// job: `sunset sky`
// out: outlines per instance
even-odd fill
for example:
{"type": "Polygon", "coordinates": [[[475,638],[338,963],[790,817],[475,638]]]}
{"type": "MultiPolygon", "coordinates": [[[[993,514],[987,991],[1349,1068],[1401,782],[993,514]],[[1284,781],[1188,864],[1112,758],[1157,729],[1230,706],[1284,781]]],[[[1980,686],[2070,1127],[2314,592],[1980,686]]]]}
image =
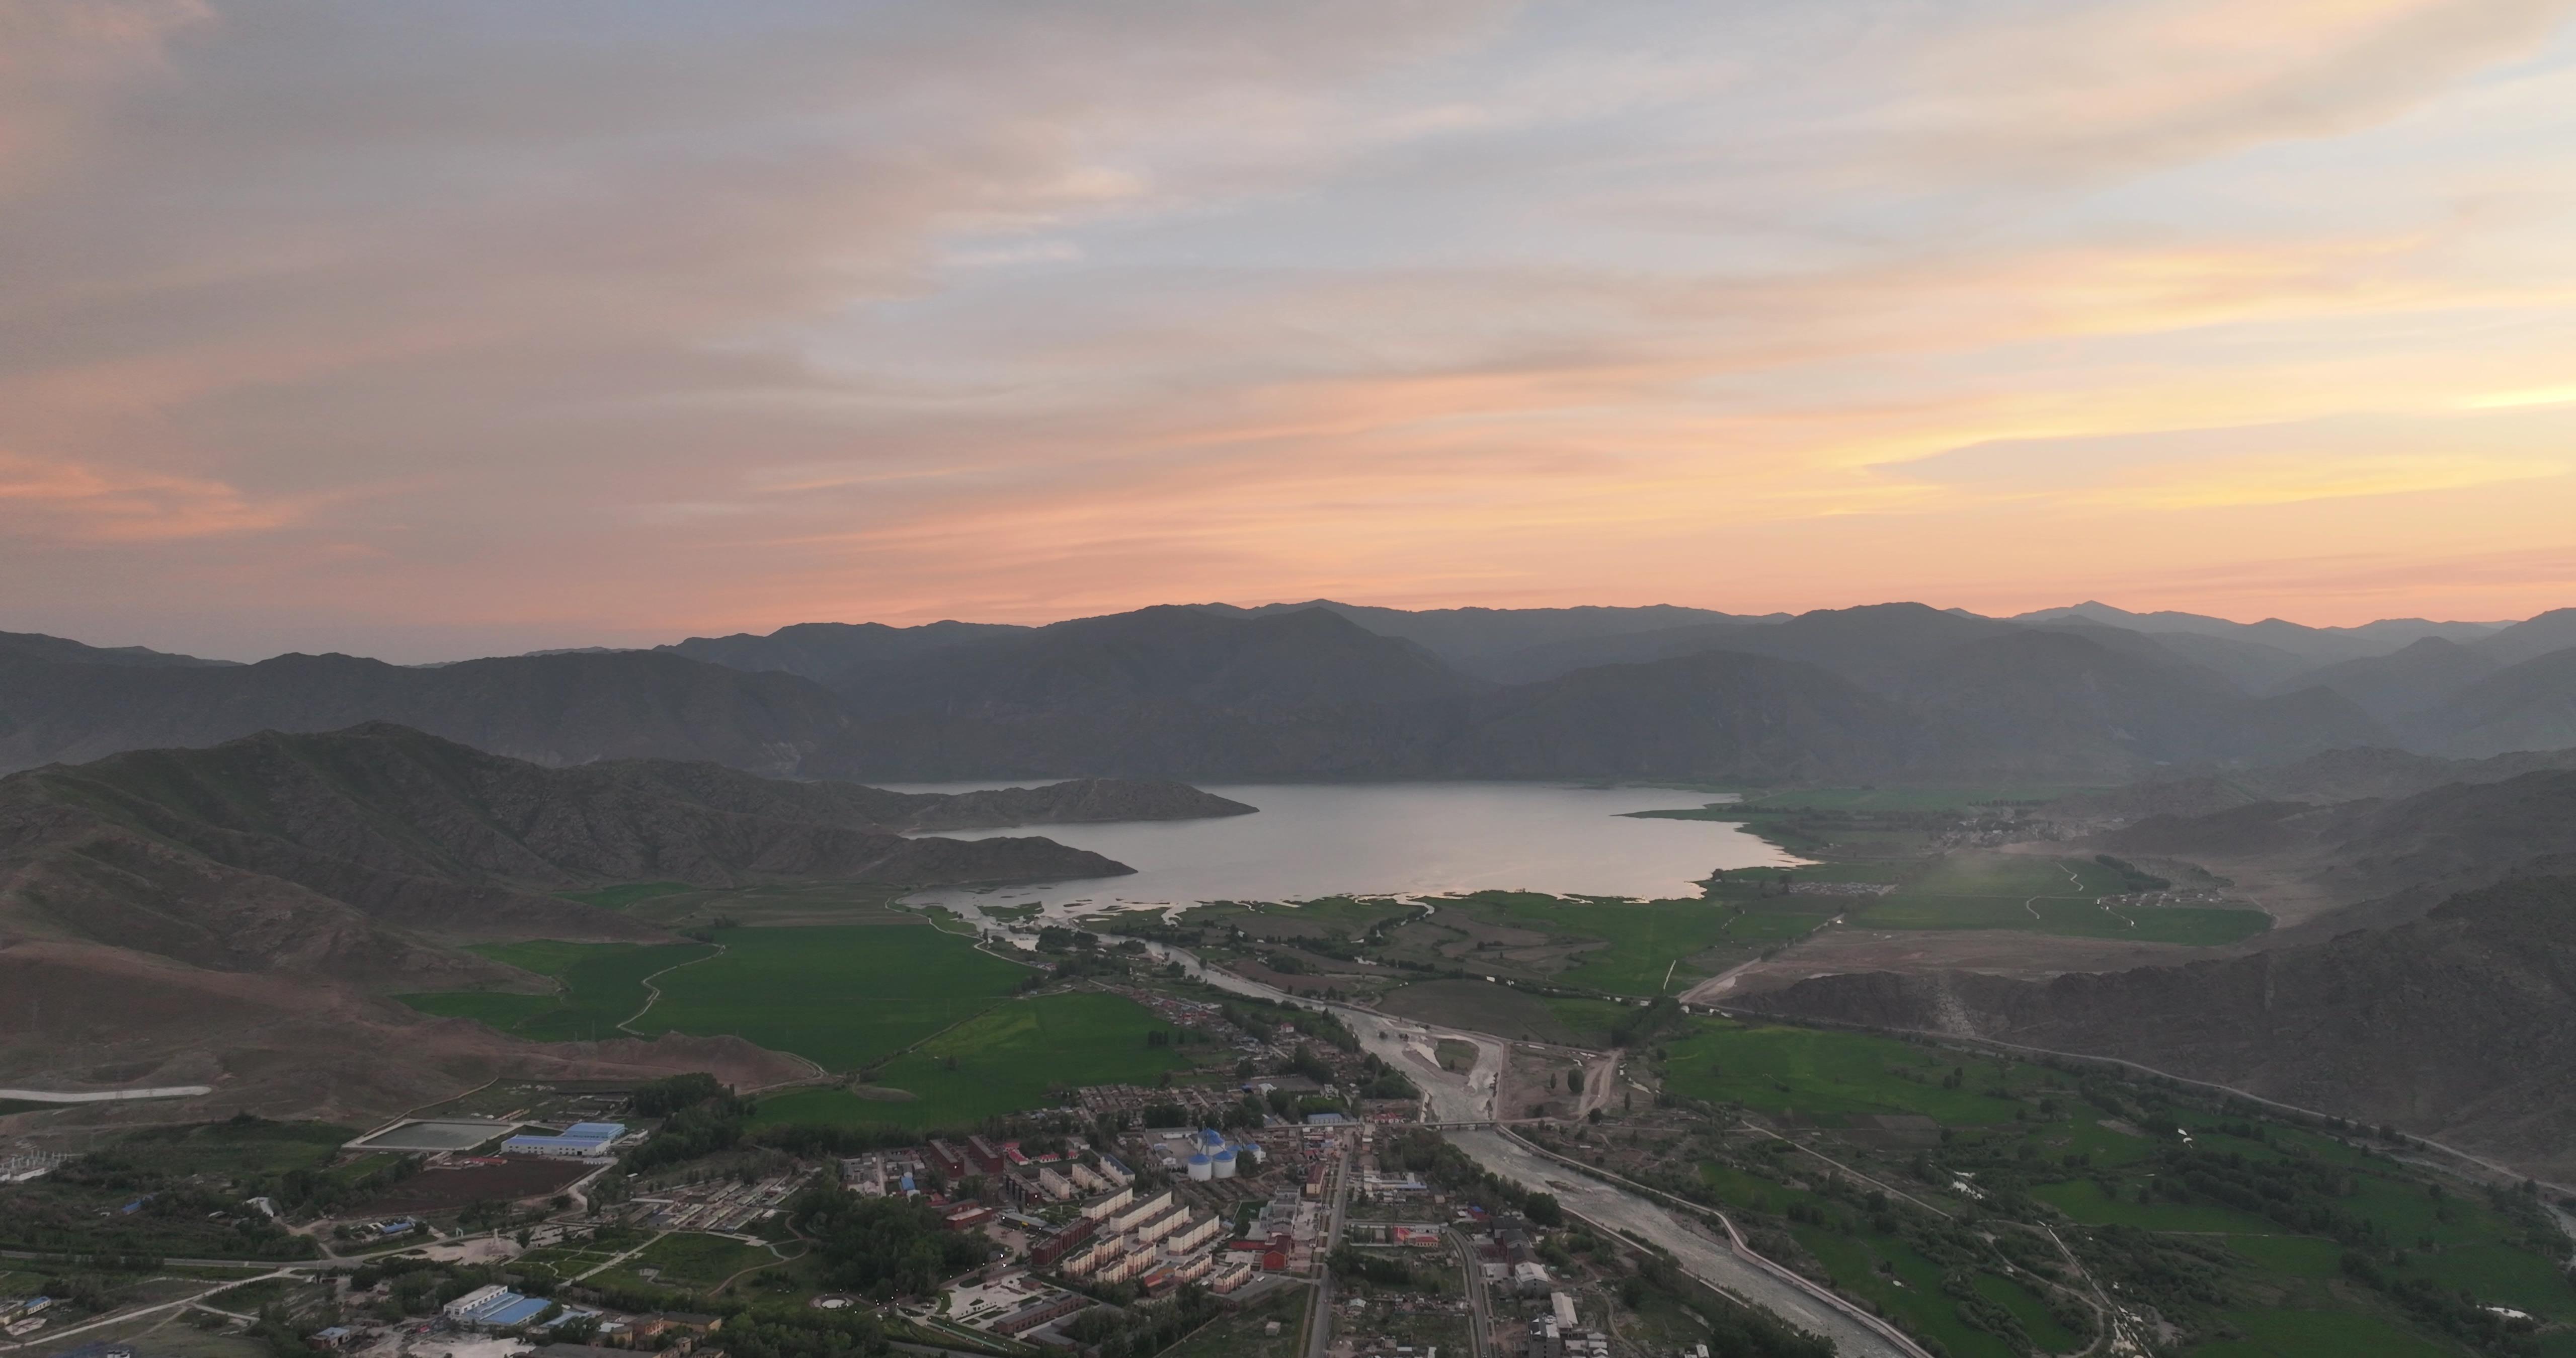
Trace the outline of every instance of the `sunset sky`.
{"type": "Polygon", "coordinates": [[[1674,603],[1757,613],[1909,598],[2001,614],[2088,598],[2252,619],[2507,618],[2576,602],[2576,0],[1701,0],[1697,3],[1279,0],[1273,3],[234,3],[230,0],[14,0],[0,8],[0,628],[238,657],[337,649],[416,660],[845,620],[1049,620],[1161,602],[1335,598],[1404,607],[1674,603]]]}

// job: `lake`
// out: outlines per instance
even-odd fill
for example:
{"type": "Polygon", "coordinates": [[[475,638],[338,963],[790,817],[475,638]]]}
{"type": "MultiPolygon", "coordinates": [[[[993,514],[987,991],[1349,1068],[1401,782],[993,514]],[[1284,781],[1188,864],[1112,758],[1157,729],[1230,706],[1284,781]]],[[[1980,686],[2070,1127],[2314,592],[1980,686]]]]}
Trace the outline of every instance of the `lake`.
{"type": "MultiPolygon", "coordinates": [[[[1053,916],[1132,905],[1187,905],[1206,900],[1302,900],[1338,894],[1414,895],[1496,888],[1628,897],[1694,897],[1711,870],[1778,865],[1799,861],[1728,822],[1626,819],[1627,811],[1697,807],[1713,799],[1708,793],[1634,788],[1593,789],[1514,783],[1455,782],[1364,785],[1203,785],[1207,791],[1260,808],[1257,814],[1195,821],[1036,826],[994,831],[943,832],[954,839],[1033,834],[1100,853],[1137,869],[1135,875],[1037,886],[932,889],[906,899],[973,912],[974,905],[1042,903],[1053,916]]],[[[902,790],[955,792],[1001,783],[902,785],[902,790]]]]}

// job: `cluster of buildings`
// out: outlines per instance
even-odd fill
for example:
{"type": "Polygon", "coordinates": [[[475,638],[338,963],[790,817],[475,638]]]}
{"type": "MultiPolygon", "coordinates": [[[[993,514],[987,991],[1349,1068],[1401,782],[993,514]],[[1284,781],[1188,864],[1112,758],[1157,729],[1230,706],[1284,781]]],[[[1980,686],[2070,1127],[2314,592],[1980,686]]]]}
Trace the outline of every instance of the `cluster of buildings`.
{"type": "Polygon", "coordinates": [[[1177,1107],[1198,1120],[1213,1120],[1240,1103],[1240,1091],[1228,1087],[1204,1085],[1176,1085],[1164,1088],[1119,1084],[1088,1086],[1076,1090],[1076,1106],[1091,1116],[1120,1113],[1137,1115],[1156,1107],[1177,1107]]]}
{"type": "Polygon", "coordinates": [[[1004,1211],[1037,1210],[1115,1191],[1133,1184],[1134,1172],[1116,1157],[1074,1142],[1068,1150],[1028,1154],[1019,1141],[994,1141],[978,1134],[958,1143],[936,1138],[923,1147],[845,1158],[842,1162],[843,1182],[854,1191],[866,1196],[914,1196],[930,1192],[935,1184],[948,1187],[971,1177],[980,1178],[987,1195],[997,1197],[1004,1211]]]}
{"type": "Polygon", "coordinates": [[[0,1185],[24,1183],[44,1176],[69,1158],[69,1153],[39,1153],[29,1152],[0,1155],[0,1185]]]}
{"type": "Polygon", "coordinates": [[[1266,1160],[1267,1150],[1255,1139],[1233,1139],[1211,1128],[1196,1132],[1166,1134],[1153,1149],[1167,1172],[1185,1173],[1190,1180],[1202,1182],[1234,1178],[1242,1168],[1256,1169],[1266,1160]]]}
{"type": "Polygon", "coordinates": [[[804,1179],[800,1172],[767,1176],[747,1185],[731,1179],[680,1185],[636,1197],[633,1201],[643,1212],[640,1224],[660,1230],[743,1231],[758,1219],[775,1215],[804,1179]]]}
{"type": "Polygon", "coordinates": [[[1226,1230],[1224,1220],[1182,1203],[1170,1189],[1141,1197],[1131,1188],[1124,1188],[1083,1205],[1078,1218],[1029,1250],[1032,1265],[1053,1268],[1066,1276],[1103,1283],[1135,1282],[1148,1297],[1167,1293],[1188,1282],[1205,1280],[1213,1290],[1230,1291],[1249,1278],[1251,1270],[1230,1271],[1224,1279],[1215,1278],[1219,1238],[1226,1230]]]}
{"type": "Polygon", "coordinates": [[[1023,1271],[990,1280],[962,1285],[950,1291],[946,1319],[955,1324],[1015,1339],[1093,1306],[1091,1298],[1046,1284],[1023,1271]]]}
{"type": "Polygon", "coordinates": [[[56,1303],[50,1296],[37,1295],[25,1298],[0,1298],[0,1332],[16,1339],[21,1339],[43,1328],[50,1318],[44,1314],[56,1303]]]}

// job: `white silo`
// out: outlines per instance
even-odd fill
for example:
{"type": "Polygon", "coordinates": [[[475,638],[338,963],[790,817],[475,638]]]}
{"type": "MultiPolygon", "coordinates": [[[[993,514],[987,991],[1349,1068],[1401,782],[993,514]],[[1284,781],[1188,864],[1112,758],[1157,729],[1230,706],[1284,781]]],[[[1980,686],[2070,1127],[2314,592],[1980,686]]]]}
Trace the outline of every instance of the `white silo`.
{"type": "Polygon", "coordinates": [[[1187,1160],[1187,1172],[1190,1179],[1198,1181],[1205,1181],[1213,1178],[1214,1170],[1211,1159],[1206,1153],[1194,1152],[1187,1160]]]}

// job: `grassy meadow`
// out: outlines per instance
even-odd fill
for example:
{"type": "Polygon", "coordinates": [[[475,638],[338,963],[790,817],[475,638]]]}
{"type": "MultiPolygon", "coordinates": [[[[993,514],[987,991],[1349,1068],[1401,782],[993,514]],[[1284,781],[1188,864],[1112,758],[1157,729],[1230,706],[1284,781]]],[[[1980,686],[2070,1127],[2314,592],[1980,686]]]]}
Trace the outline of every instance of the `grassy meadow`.
{"type": "Polygon", "coordinates": [[[716,931],[722,954],[661,979],[662,999],[634,1026],[646,1034],[673,1031],[699,1035],[737,1035],[762,1046],[806,1057],[829,1071],[855,1071],[980,1013],[1008,995],[1030,974],[1029,969],[978,950],[967,940],[917,922],[907,925],[735,928],[716,931]]]}
{"type": "Polygon", "coordinates": [[[1192,1062],[1169,1047],[1148,1047],[1147,1034],[1171,1030],[1157,1015],[1124,997],[1096,992],[1071,992],[1004,1001],[878,1067],[872,1084],[880,1098],[836,1088],[797,1091],[762,1101],[756,1123],[888,1123],[920,1127],[961,1126],[995,1115],[1049,1105],[1068,1087],[1115,1083],[1152,1084],[1164,1073],[1188,1069],[1192,1062]]]}
{"type": "Polygon", "coordinates": [[[1791,1115],[1829,1125],[1850,1114],[1918,1113],[1954,1124],[1984,1124],[2011,1120],[2020,1104],[1992,1091],[2030,1085],[2039,1073],[2033,1068],[1987,1061],[1965,1061],[1953,1054],[1876,1036],[1784,1026],[1747,1025],[1712,1019],[1700,1022],[1693,1036],[1665,1044],[1664,1087],[1689,1098],[1741,1106],[1777,1116],[1791,1115]],[[1968,1073],[1958,1087],[1947,1087],[1944,1079],[1959,1069],[1968,1073]]]}
{"type": "Polygon", "coordinates": [[[1895,891],[1879,898],[1859,898],[1851,921],[1861,927],[1889,929],[2004,929],[2053,934],[2207,946],[2236,942],[2269,929],[2270,917],[2257,910],[2192,907],[2113,908],[2100,901],[2128,890],[2119,872],[2088,859],[1963,851],[1947,855],[1900,879],[1895,891]]]}
{"type": "Polygon", "coordinates": [[[663,881],[642,883],[626,883],[593,890],[555,893],[558,898],[605,909],[622,910],[643,901],[700,891],[701,889],[686,883],[663,881]]]}
{"type": "Polygon", "coordinates": [[[1639,900],[1554,896],[1532,892],[1483,891],[1441,902],[1442,911],[1456,908],[1488,924],[1529,930],[1575,944],[1563,968],[1546,977],[1555,984],[1638,997],[1678,992],[1713,973],[1720,963],[1803,936],[1822,920],[1794,914],[1774,914],[1702,899],[1639,900]]]}
{"type": "Polygon", "coordinates": [[[543,940],[472,946],[470,950],[504,964],[554,980],[559,988],[552,995],[493,992],[437,992],[397,996],[403,1003],[432,1014],[473,1019],[518,1037],[547,1041],[587,1040],[618,1035],[620,1025],[643,1009],[649,996],[647,977],[712,956],[716,950],[706,944],[594,944],[543,940]]]}

